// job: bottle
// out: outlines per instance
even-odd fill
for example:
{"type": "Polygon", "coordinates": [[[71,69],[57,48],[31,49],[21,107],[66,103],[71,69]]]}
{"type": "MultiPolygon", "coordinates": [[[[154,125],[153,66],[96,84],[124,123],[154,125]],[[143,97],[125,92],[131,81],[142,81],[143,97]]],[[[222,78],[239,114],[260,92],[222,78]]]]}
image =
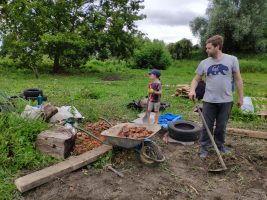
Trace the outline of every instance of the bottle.
{"type": "Polygon", "coordinates": [[[43,99],[42,95],[40,93],[37,99],[38,100],[38,104],[39,106],[42,105],[43,99]]]}

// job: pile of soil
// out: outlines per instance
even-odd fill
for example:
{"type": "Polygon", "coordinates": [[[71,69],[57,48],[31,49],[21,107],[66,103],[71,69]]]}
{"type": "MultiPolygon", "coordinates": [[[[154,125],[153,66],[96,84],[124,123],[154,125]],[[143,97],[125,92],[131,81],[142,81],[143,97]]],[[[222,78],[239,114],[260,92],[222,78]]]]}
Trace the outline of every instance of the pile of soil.
{"type": "Polygon", "coordinates": [[[121,128],[123,129],[119,132],[118,136],[121,137],[125,137],[135,139],[140,139],[149,137],[149,136],[154,132],[147,130],[147,128],[143,127],[128,127],[127,125],[121,128]]]}
{"type": "MultiPolygon", "coordinates": [[[[77,132],[77,137],[75,141],[74,155],[79,155],[95,148],[101,145],[101,142],[98,141],[91,137],[85,133],[81,132],[77,132]]],[[[101,132],[110,128],[110,125],[105,121],[101,119],[98,122],[94,123],[88,123],[85,125],[85,129],[99,138],[103,141],[106,139],[101,135],[101,132]]]]}
{"type": "Polygon", "coordinates": [[[121,77],[118,75],[110,75],[105,77],[101,80],[108,81],[116,81],[121,80],[121,77]]]}

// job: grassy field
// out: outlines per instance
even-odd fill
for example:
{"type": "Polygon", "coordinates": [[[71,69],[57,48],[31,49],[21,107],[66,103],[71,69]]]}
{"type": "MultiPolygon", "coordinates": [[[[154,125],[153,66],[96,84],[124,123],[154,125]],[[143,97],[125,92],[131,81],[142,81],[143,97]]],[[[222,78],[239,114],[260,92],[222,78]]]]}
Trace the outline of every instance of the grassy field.
{"type": "MultiPolygon", "coordinates": [[[[86,121],[95,121],[100,117],[122,121],[130,121],[136,118],[138,112],[136,111],[127,109],[126,105],[133,100],[139,99],[145,96],[147,92],[147,85],[149,81],[147,70],[142,70],[123,68],[115,66],[113,72],[106,72],[102,70],[102,72],[69,74],[53,75],[46,73],[41,75],[37,80],[30,71],[24,70],[19,71],[0,68],[0,91],[7,93],[9,95],[18,95],[26,88],[39,88],[43,90],[44,94],[48,96],[48,101],[58,106],[65,105],[71,105],[76,107],[83,115],[86,121]],[[120,79],[115,81],[106,81],[111,78],[120,79]]],[[[163,96],[162,101],[170,103],[171,107],[167,109],[164,113],[168,113],[181,114],[184,119],[199,121],[199,117],[191,112],[195,105],[187,99],[177,97],[173,97],[177,84],[190,84],[199,61],[176,61],[168,70],[162,71],[163,96]]],[[[248,72],[242,73],[245,85],[245,95],[256,97],[267,97],[267,82],[265,70],[265,63],[254,59],[254,64],[259,62],[264,68],[258,72],[248,72]]],[[[235,106],[233,110],[233,114],[229,126],[246,128],[267,130],[267,121],[252,115],[247,115],[241,114],[235,106]]],[[[0,188],[1,192],[7,195],[7,199],[12,199],[12,190],[14,190],[12,183],[18,172],[5,169],[0,176],[5,177],[5,184],[9,184],[6,189],[0,188]]],[[[246,72],[252,61],[244,59],[242,61],[246,72]]],[[[40,165],[37,162],[37,166],[44,166],[44,162],[40,165]]],[[[28,168],[27,163],[24,167],[28,168]]],[[[267,102],[263,102],[266,106],[267,102]]]]}
{"type": "MultiPolygon", "coordinates": [[[[48,97],[49,101],[56,105],[70,105],[74,106],[83,114],[87,121],[93,121],[102,116],[108,118],[113,118],[118,120],[127,121],[134,119],[138,113],[125,107],[129,102],[135,99],[139,99],[145,96],[147,91],[146,87],[149,81],[147,74],[147,70],[143,70],[129,69],[125,68],[117,72],[86,73],[84,74],[71,75],[67,74],[63,75],[55,75],[45,74],[41,75],[40,79],[35,79],[31,73],[26,71],[20,73],[14,72],[2,71],[0,77],[0,90],[6,92],[11,95],[15,95],[19,94],[26,88],[41,88],[48,97]],[[121,80],[115,81],[104,81],[111,77],[119,78],[121,80]]],[[[163,96],[162,100],[171,104],[171,107],[164,111],[183,115],[183,119],[191,119],[192,115],[191,111],[194,107],[193,103],[186,99],[170,96],[175,92],[176,84],[190,84],[192,77],[193,79],[195,69],[199,61],[180,61],[173,64],[168,70],[162,71],[163,96]]],[[[242,73],[245,84],[245,95],[256,97],[267,97],[267,85],[266,74],[261,72],[255,73],[242,73]]],[[[251,115],[245,116],[234,117],[237,126],[250,126],[250,124],[257,125],[264,128],[265,123],[253,117],[253,122],[247,125],[247,120],[251,119],[251,115]]],[[[235,107],[234,113],[239,113],[235,107]]]]}

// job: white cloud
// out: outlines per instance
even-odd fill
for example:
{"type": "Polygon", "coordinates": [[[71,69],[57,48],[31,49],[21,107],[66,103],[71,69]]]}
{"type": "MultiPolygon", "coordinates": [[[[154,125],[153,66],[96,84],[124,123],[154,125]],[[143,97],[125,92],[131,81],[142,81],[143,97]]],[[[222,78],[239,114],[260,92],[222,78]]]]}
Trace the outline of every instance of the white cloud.
{"type": "Polygon", "coordinates": [[[146,21],[151,24],[158,24],[167,26],[167,25],[171,26],[186,25],[194,18],[198,16],[197,14],[189,10],[174,11],[158,10],[147,10],[146,13],[147,17],[146,21]]]}
{"type": "Polygon", "coordinates": [[[191,40],[194,44],[198,42],[197,38],[194,37],[191,32],[189,26],[189,22],[198,16],[203,16],[208,5],[208,0],[163,0],[145,0],[144,4],[146,8],[141,12],[147,15],[147,18],[141,21],[137,22],[138,28],[150,38],[164,40],[166,43],[175,42],[183,38],[187,38],[191,40]]]}

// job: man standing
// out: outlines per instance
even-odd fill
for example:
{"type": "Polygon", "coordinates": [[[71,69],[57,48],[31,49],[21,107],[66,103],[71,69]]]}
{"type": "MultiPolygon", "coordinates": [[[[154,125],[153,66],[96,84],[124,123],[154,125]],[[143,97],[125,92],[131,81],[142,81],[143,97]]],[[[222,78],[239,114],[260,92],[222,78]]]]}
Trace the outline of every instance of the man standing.
{"type": "MultiPolygon", "coordinates": [[[[196,71],[196,75],[192,81],[189,96],[190,100],[194,100],[196,95],[195,90],[199,81],[200,81],[203,75],[206,77],[206,85],[205,94],[203,100],[203,114],[208,126],[210,131],[214,133],[214,138],[219,150],[224,153],[230,153],[229,149],[226,149],[224,145],[225,141],[225,136],[226,128],[229,117],[233,103],[232,81],[235,81],[238,93],[238,98],[237,105],[238,107],[242,106],[243,102],[243,82],[240,73],[238,59],[234,56],[222,53],[223,43],[223,37],[219,35],[215,35],[206,41],[206,51],[208,55],[208,58],[202,61],[199,65],[196,71]],[[214,131],[213,130],[214,124],[216,120],[216,127],[214,131]]],[[[211,148],[211,143],[207,132],[204,128],[203,133],[201,137],[201,144],[202,148],[201,150],[200,157],[203,158],[207,157],[208,153],[211,148]]]]}

